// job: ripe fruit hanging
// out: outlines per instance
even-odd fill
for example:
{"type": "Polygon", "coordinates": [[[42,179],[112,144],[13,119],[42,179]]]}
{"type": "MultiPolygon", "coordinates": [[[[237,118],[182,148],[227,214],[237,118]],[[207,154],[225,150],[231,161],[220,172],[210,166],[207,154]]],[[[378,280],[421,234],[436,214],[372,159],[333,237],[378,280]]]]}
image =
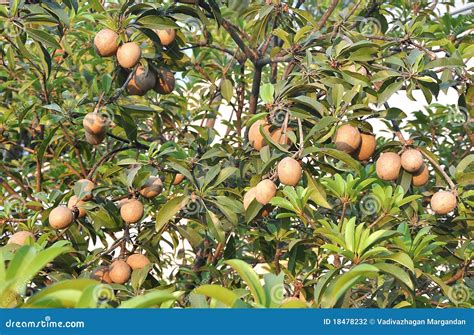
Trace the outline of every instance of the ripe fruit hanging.
{"type": "Polygon", "coordinates": [[[99,55],[103,57],[107,57],[115,55],[117,51],[118,47],[118,34],[110,29],[103,29],[98,32],[94,38],[94,47],[96,51],[99,55]]]}
{"type": "Polygon", "coordinates": [[[140,194],[145,198],[150,199],[155,197],[161,193],[163,189],[163,184],[160,178],[156,176],[150,176],[140,191],[140,194]]]}
{"type": "Polygon", "coordinates": [[[113,282],[119,284],[123,284],[129,280],[130,278],[131,273],[131,269],[130,267],[125,261],[121,260],[116,260],[110,265],[109,276],[112,281],[113,282]]]}
{"type": "Polygon", "coordinates": [[[91,277],[91,278],[97,280],[111,284],[112,282],[109,275],[109,268],[106,266],[102,266],[97,268],[92,272],[91,277]]]}
{"type": "Polygon", "coordinates": [[[281,145],[290,145],[291,143],[291,141],[289,137],[288,138],[288,133],[292,131],[292,129],[288,127],[285,134],[284,132],[283,134],[283,128],[279,128],[275,130],[271,133],[271,137],[273,141],[281,145]]]}
{"type": "Polygon", "coordinates": [[[135,199],[130,199],[130,200],[123,204],[120,209],[120,214],[123,220],[128,224],[132,224],[140,221],[143,216],[144,212],[144,208],[142,203],[139,201],[135,199]]]}
{"type": "Polygon", "coordinates": [[[361,137],[360,133],[358,129],[350,125],[347,124],[340,127],[337,131],[335,141],[336,148],[347,153],[351,153],[358,149],[361,142],[361,137]]]}
{"type": "Polygon", "coordinates": [[[280,182],[286,185],[293,186],[297,185],[301,178],[302,170],[301,166],[298,161],[290,157],[286,157],[279,162],[277,166],[277,174],[280,182]]]}
{"type": "Polygon", "coordinates": [[[173,29],[168,29],[160,30],[156,29],[155,31],[159,38],[161,43],[163,46],[167,46],[171,44],[175,39],[176,35],[176,31],[173,29]]]}
{"type": "Polygon", "coordinates": [[[86,131],[85,132],[85,137],[87,142],[92,145],[98,145],[102,143],[105,138],[106,134],[106,133],[101,134],[99,135],[95,135],[91,134],[86,131]]]}
{"type": "Polygon", "coordinates": [[[49,215],[49,223],[53,229],[62,229],[67,227],[71,225],[74,220],[74,216],[72,211],[68,208],[64,206],[58,206],[51,211],[49,215]]]}
{"type": "Polygon", "coordinates": [[[90,112],[84,117],[83,122],[83,126],[86,132],[93,135],[101,135],[105,133],[107,129],[107,119],[98,113],[94,112],[90,112]]]}
{"type": "Polygon", "coordinates": [[[260,204],[265,205],[269,203],[271,199],[275,196],[277,189],[276,185],[269,179],[265,179],[258,183],[256,187],[256,199],[260,204]]]}
{"type": "Polygon", "coordinates": [[[415,173],[415,172],[419,171],[423,164],[423,157],[421,153],[417,150],[413,149],[409,149],[405,151],[404,151],[401,156],[401,164],[404,170],[411,173],[415,173]]]}
{"type": "Polygon", "coordinates": [[[432,197],[430,202],[432,210],[437,214],[441,214],[443,215],[448,213],[455,209],[457,205],[457,201],[456,197],[452,192],[446,191],[437,191],[432,197]]]}
{"type": "Polygon", "coordinates": [[[256,187],[253,187],[246,192],[243,198],[243,205],[245,210],[247,210],[252,201],[256,198],[256,187]]]}
{"type": "Polygon", "coordinates": [[[68,201],[67,207],[71,210],[75,210],[74,209],[75,206],[78,210],[78,218],[81,218],[85,216],[86,214],[86,212],[83,206],[85,203],[84,201],[80,200],[79,200],[77,196],[73,195],[68,201]]]}
{"type": "Polygon", "coordinates": [[[355,152],[355,156],[358,160],[362,161],[366,161],[370,159],[375,151],[376,147],[376,140],[375,135],[371,134],[361,133],[361,142],[359,147],[355,152]]]}
{"type": "Polygon", "coordinates": [[[429,171],[428,167],[424,164],[423,164],[419,171],[412,175],[412,185],[415,186],[421,186],[425,185],[428,181],[429,177],[429,171]]]}
{"type": "Polygon", "coordinates": [[[383,180],[387,181],[391,181],[397,179],[401,166],[401,161],[400,157],[397,153],[391,152],[386,152],[381,154],[376,163],[376,172],[378,177],[383,180]]]}
{"type": "Polygon", "coordinates": [[[255,122],[254,122],[251,126],[248,133],[248,138],[249,142],[253,147],[255,150],[260,151],[266,144],[265,139],[261,133],[260,132],[260,126],[262,126],[264,131],[268,133],[270,127],[266,122],[265,120],[259,120],[255,122]]]}
{"type": "Polygon", "coordinates": [[[127,92],[131,95],[143,95],[147,93],[151,89],[155,86],[156,79],[154,73],[149,69],[147,69],[142,66],[138,66],[132,78],[129,82],[127,86],[127,92]]]}
{"type": "Polygon", "coordinates": [[[155,91],[160,94],[169,94],[174,90],[175,86],[175,78],[173,72],[166,68],[161,68],[156,70],[156,82],[154,88],[155,91]]]}
{"type": "Polygon", "coordinates": [[[131,68],[135,66],[138,62],[141,56],[141,49],[136,43],[132,42],[128,42],[120,46],[117,51],[117,60],[120,66],[124,68],[131,68]]]}
{"type": "Polygon", "coordinates": [[[145,255],[141,254],[133,254],[128,257],[126,262],[133,270],[145,268],[144,267],[152,262],[150,262],[150,261],[145,255]]]}
{"type": "Polygon", "coordinates": [[[177,185],[181,183],[184,179],[186,177],[182,174],[178,173],[175,176],[175,177],[173,181],[173,185],[177,185]]]}
{"type": "Polygon", "coordinates": [[[34,241],[35,241],[35,237],[34,236],[31,232],[27,231],[21,231],[14,233],[9,239],[7,243],[8,244],[16,244],[21,246],[25,245],[28,239],[29,238],[30,238],[34,241]]]}
{"type": "Polygon", "coordinates": [[[81,187],[82,190],[87,193],[87,195],[83,196],[83,200],[88,200],[92,199],[92,190],[94,189],[95,185],[91,180],[87,179],[81,179],[77,181],[76,184],[82,184],[81,187]]]}

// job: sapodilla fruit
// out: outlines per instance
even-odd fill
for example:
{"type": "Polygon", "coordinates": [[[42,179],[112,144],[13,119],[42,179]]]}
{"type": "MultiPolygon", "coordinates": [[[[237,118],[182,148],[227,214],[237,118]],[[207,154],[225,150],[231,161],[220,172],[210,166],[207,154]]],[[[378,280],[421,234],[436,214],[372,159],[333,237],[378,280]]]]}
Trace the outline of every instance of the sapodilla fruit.
{"type": "Polygon", "coordinates": [[[130,199],[130,200],[123,204],[120,209],[120,214],[123,220],[128,224],[139,222],[143,216],[144,212],[144,208],[142,203],[139,201],[135,199],[130,199]]]}
{"type": "Polygon", "coordinates": [[[277,189],[276,185],[269,179],[265,179],[258,183],[256,187],[256,199],[260,204],[265,205],[269,203],[271,199],[275,196],[277,189]]]}
{"type": "Polygon", "coordinates": [[[107,57],[115,55],[117,51],[118,47],[118,34],[110,29],[103,29],[98,32],[94,38],[94,47],[96,51],[99,55],[103,57],[107,57]]]}
{"type": "Polygon", "coordinates": [[[92,199],[92,193],[91,193],[95,186],[95,185],[91,180],[87,179],[80,179],[75,183],[78,184],[83,184],[82,189],[84,192],[88,192],[88,194],[84,196],[82,200],[88,200],[92,199]]]}
{"type": "Polygon", "coordinates": [[[174,90],[175,86],[175,78],[173,72],[166,68],[161,68],[156,71],[156,80],[155,84],[154,89],[157,93],[167,95],[165,94],[169,94],[174,90]]]}
{"type": "Polygon", "coordinates": [[[151,89],[155,86],[156,79],[154,73],[149,69],[147,69],[142,66],[138,66],[134,74],[129,82],[127,86],[127,92],[131,95],[143,95],[147,93],[151,89]]]}
{"type": "Polygon", "coordinates": [[[124,68],[131,68],[135,66],[138,62],[141,56],[141,49],[136,43],[132,42],[128,42],[120,46],[117,51],[117,60],[120,66],[124,68]]]}
{"type": "Polygon", "coordinates": [[[167,46],[171,44],[175,39],[176,35],[176,31],[173,29],[168,29],[160,30],[156,29],[155,31],[159,38],[161,43],[163,46],[167,46]]]}
{"type": "Polygon", "coordinates": [[[301,166],[298,161],[290,157],[286,157],[280,161],[277,166],[277,174],[280,182],[286,185],[293,186],[297,185],[301,178],[302,172],[301,166]]]}
{"type": "Polygon", "coordinates": [[[130,278],[131,273],[131,269],[129,265],[123,260],[116,260],[110,265],[109,276],[112,281],[113,282],[119,284],[123,284],[129,280],[130,278]]]}
{"type": "Polygon", "coordinates": [[[177,185],[181,183],[184,179],[186,177],[182,174],[178,173],[175,176],[175,177],[173,181],[173,185],[177,185]]]}
{"type": "Polygon", "coordinates": [[[21,231],[14,233],[9,239],[7,243],[8,244],[16,244],[21,246],[25,245],[29,237],[30,239],[30,236],[34,242],[35,239],[34,234],[28,231],[21,231]]]}
{"type": "Polygon", "coordinates": [[[150,199],[155,197],[161,193],[163,189],[163,184],[160,178],[155,176],[150,176],[143,186],[140,191],[140,194],[145,198],[150,199]]]}
{"type": "Polygon", "coordinates": [[[355,156],[358,160],[362,161],[366,161],[370,159],[375,151],[376,147],[376,140],[375,135],[369,134],[361,133],[361,143],[359,147],[355,152],[355,156]]]}
{"type": "Polygon", "coordinates": [[[109,268],[106,266],[101,266],[93,271],[90,278],[111,284],[112,282],[109,275],[109,268]]]}
{"type": "Polygon", "coordinates": [[[430,202],[431,206],[431,209],[437,214],[446,214],[452,211],[457,205],[457,203],[456,196],[452,193],[448,191],[439,191],[433,195],[430,202]]]}
{"type": "Polygon", "coordinates": [[[90,112],[85,116],[83,120],[83,124],[84,130],[90,134],[95,135],[101,135],[105,133],[107,129],[107,119],[98,113],[92,112],[90,112]]]}
{"type": "Polygon", "coordinates": [[[351,153],[358,149],[361,142],[361,137],[360,133],[358,129],[350,125],[346,124],[341,126],[337,131],[335,141],[336,148],[347,153],[351,153]]]}
{"type": "Polygon", "coordinates": [[[428,168],[424,163],[419,171],[412,175],[412,185],[415,186],[421,186],[425,185],[428,181],[429,177],[429,172],[428,168]]]}
{"type": "Polygon", "coordinates": [[[57,229],[62,229],[67,227],[71,225],[74,220],[74,216],[72,211],[68,208],[64,206],[58,206],[51,211],[49,215],[49,222],[52,228],[57,229]]]}
{"type": "Polygon", "coordinates": [[[253,187],[246,192],[243,198],[243,206],[245,210],[247,210],[252,201],[256,198],[256,187],[253,187]]]}
{"type": "Polygon", "coordinates": [[[281,128],[279,128],[275,130],[271,133],[271,137],[273,141],[281,145],[288,145],[292,144],[290,138],[288,137],[288,133],[293,130],[292,129],[288,127],[286,131],[286,134],[283,133],[283,129],[281,128]]]}
{"type": "Polygon", "coordinates": [[[260,151],[266,144],[265,139],[261,133],[260,132],[260,126],[262,126],[264,131],[268,133],[270,127],[266,122],[265,120],[258,120],[251,125],[249,129],[248,136],[249,143],[252,145],[255,150],[260,151]]]}
{"type": "Polygon", "coordinates": [[[419,171],[423,164],[423,157],[421,153],[417,150],[413,149],[409,149],[405,151],[404,151],[401,156],[401,164],[404,170],[411,173],[415,173],[415,172],[419,171]]]}
{"type": "Polygon", "coordinates": [[[98,145],[102,143],[105,138],[106,134],[105,131],[103,134],[95,135],[91,134],[86,131],[85,132],[85,137],[87,142],[92,145],[98,145]]]}
{"type": "Polygon", "coordinates": [[[400,157],[397,153],[391,152],[386,152],[381,154],[376,163],[376,171],[377,175],[380,179],[388,181],[395,180],[398,176],[401,166],[401,161],[400,157]]]}
{"type": "Polygon", "coordinates": [[[79,200],[77,196],[73,195],[73,196],[69,198],[67,206],[70,210],[74,210],[74,208],[75,206],[78,210],[78,218],[81,218],[85,216],[86,214],[86,212],[83,206],[85,203],[84,201],[80,200],[79,200]]]}
{"type": "Polygon", "coordinates": [[[145,268],[144,267],[152,262],[150,262],[150,261],[145,255],[141,254],[133,254],[128,257],[126,262],[133,270],[145,268]]]}

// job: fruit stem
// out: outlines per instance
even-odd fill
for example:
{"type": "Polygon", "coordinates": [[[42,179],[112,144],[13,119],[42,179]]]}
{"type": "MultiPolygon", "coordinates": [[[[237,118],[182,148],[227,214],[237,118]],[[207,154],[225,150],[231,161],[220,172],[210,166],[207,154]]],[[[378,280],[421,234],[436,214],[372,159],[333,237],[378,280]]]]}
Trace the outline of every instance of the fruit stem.
{"type": "Polygon", "coordinates": [[[451,190],[451,191],[456,193],[456,186],[449,176],[447,174],[435,160],[430,156],[422,150],[418,148],[416,148],[431,164],[432,166],[436,168],[446,181],[448,184],[451,190]]]}

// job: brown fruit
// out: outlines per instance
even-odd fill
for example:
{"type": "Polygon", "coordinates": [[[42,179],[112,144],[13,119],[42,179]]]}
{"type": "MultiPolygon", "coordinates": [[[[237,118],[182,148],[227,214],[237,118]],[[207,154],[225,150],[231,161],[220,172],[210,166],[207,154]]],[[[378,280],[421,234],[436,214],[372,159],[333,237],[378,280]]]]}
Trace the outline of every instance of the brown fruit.
{"type": "Polygon", "coordinates": [[[256,187],[256,199],[260,204],[265,205],[269,203],[271,199],[275,196],[277,189],[276,185],[269,179],[265,179],[258,183],[256,187]]]}
{"type": "Polygon", "coordinates": [[[359,147],[355,152],[355,155],[358,160],[362,161],[366,161],[370,159],[375,151],[376,147],[376,139],[374,135],[370,134],[361,133],[361,143],[359,147]]]}
{"type": "Polygon", "coordinates": [[[133,254],[128,257],[126,262],[133,270],[145,268],[144,267],[152,262],[144,255],[140,254],[133,254]]]}
{"type": "Polygon", "coordinates": [[[173,185],[177,185],[181,183],[184,179],[186,177],[182,174],[178,173],[175,176],[175,177],[173,181],[173,185]]]}
{"type": "Polygon", "coordinates": [[[348,67],[347,68],[348,71],[357,73],[363,76],[367,76],[368,73],[366,68],[363,66],[356,67],[356,66],[352,64],[348,67]]]}
{"type": "Polygon", "coordinates": [[[288,127],[286,131],[286,134],[283,134],[283,129],[281,128],[279,128],[275,130],[271,133],[271,137],[273,141],[281,145],[288,145],[292,144],[290,138],[288,137],[288,133],[293,130],[292,129],[288,127]]]}
{"type": "Polygon", "coordinates": [[[67,206],[70,210],[74,210],[74,207],[77,207],[78,211],[78,218],[81,218],[85,216],[86,214],[86,212],[83,206],[86,203],[84,202],[85,201],[79,200],[77,196],[73,195],[69,200],[67,206]]]}
{"type": "Polygon", "coordinates": [[[159,38],[161,43],[163,46],[167,46],[171,44],[175,39],[176,35],[176,31],[173,29],[168,29],[160,30],[156,29],[155,31],[159,38]]]}
{"type": "Polygon", "coordinates": [[[118,34],[110,29],[103,29],[98,32],[94,38],[94,47],[96,51],[99,55],[103,57],[107,57],[115,55],[117,51],[118,47],[118,34]]]}
{"type": "Polygon", "coordinates": [[[109,268],[106,266],[102,266],[97,268],[92,272],[91,277],[93,279],[108,283],[112,283],[112,280],[110,279],[109,272],[109,268]]]}
{"type": "Polygon", "coordinates": [[[420,170],[423,164],[423,157],[421,153],[417,150],[413,149],[409,149],[405,151],[404,151],[401,156],[401,164],[404,170],[408,171],[406,172],[414,173],[420,170]]]}
{"type": "Polygon", "coordinates": [[[144,212],[144,209],[143,204],[139,201],[135,199],[130,199],[130,200],[123,204],[120,209],[120,214],[123,220],[128,224],[135,223],[139,221],[140,221],[143,216],[144,212]]]}
{"type": "Polygon", "coordinates": [[[35,241],[35,237],[34,236],[31,232],[27,231],[21,231],[14,233],[9,239],[7,243],[8,244],[16,244],[21,246],[25,245],[28,239],[29,238],[30,238],[34,241],[35,241]]]}
{"type": "Polygon", "coordinates": [[[76,184],[82,184],[81,187],[81,188],[83,191],[89,193],[83,197],[82,200],[88,200],[92,199],[92,190],[94,189],[95,185],[91,180],[87,179],[81,179],[77,181],[76,184]]]}
{"type": "Polygon", "coordinates": [[[163,189],[163,184],[160,178],[158,177],[152,176],[148,178],[148,179],[140,191],[140,194],[145,198],[150,199],[155,197],[161,193],[163,189]]]}
{"type": "Polygon", "coordinates": [[[347,153],[351,153],[358,149],[361,142],[361,137],[360,133],[357,128],[346,124],[340,127],[337,131],[335,141],[336,148],[347,153]]]}
{"type": "Polygon", "coordinates": [[[129,280],[130,278],[131,273],[131,269],[130,267],[125,261],[121,260],[116,260],[110,265],[109,276],[112,282],[119,284],[123,284],[129,280]]]}
{"type": "Polygon", "coordinates": [[[49,222],[52,228],[57,229],[62,229],[67,227],[73,223],[74,219],[73,212],[68,208],[64,206],[58,206],[51,211],[49,215],[49,222]]]}
{"type": "Polygon", "coordinates": [[[247,210],[252,201],[256,198],[256,187],[253,187],[246,192],[243,198],[243,205],[245,210],[247,210]]]}
{"type": "Polygon", "coordinates": [[[290,157],[286,157],[280,161],[277,166],[277,174],[280,182],[286,185],[293,186],[297,185],[301,178],[302,172],[301,166],[298,161],[290,157]]]}
{"type": "Polygon", "coordinates": [[[265,139],[261,133],[260,132],[260,126],[262,126],[264,131],[268,133],[269,131],[270,126],[268,125],[267,124],[265,120],[258,120],[251,125],[249,129],[248,136],[249,143],[252,145],[255,150],[260,151],[266,144],[265,139]]]}
{"type": "Polygon", "coordinates": [[[413,175],[412,180],[412,185],[415,186],[421,186],[425,185],[428,181],[429,177],[429,172],[428,167],[424,164],[423,164],[420,170],[413,175]]]}
{"type": "Polygon", "coordinates": [[[456,208],[457,204],[456,196],[452,193],[448,191],[439,191],[433,195],[430,202],[432,210],[437,214],[446,214],[450,212],[456,208]]]}
{"type": "Polygon", "coordinates": [[[169,94],[174,90],[175,86],[175,78],[173,72],[166,68],[161,68],[157,70],[156,75],[156,82],[154,88],[155,91],[160,94],[169,94]]]}
{"type": "Polygon", "coordinates": [[[83,122],[83,126],[86,132],[93,135],[101,135],[105,133],[107,129],[107,119],[98,113],[90,112],[84,117],[83,122]]]}
{"type": "Polygon", "coordinates": [[[395,180],[398,176],[401,166],[401,161],[400,157],[397,153],[391,152],[387,152],[381,154],[376,163],[376,171],[377,175],[380,179],[388,181],[395,180]]]}
{"type": "Polygon", "coordinates": [[[124,68],[131,68],[135,66],[138,62],[141,56],[141,49],[136,43],[132,42],[128,42],[120,46],[117,51],[117,60],[120,66],[124,68]]]}
{"type": "Polygon", "coordinates": [[[156,81],[154,73],[149,69],[147,69],[141,66],[138,66],[132,78],[129,82],[127,86],[127,92],[131,95],[143,95],[147,93],[151,89],[155,86],[155,81],[156,81]]]}
{"type": "Polygon", "coordinates": [[[102,143],[105,138],[106,134],[107,133],[104,133],[100,135],[95,135],[91,134],[86,131],[85,133],[85,137],[87,142],[92,145],[98,145],[102,143]]]}

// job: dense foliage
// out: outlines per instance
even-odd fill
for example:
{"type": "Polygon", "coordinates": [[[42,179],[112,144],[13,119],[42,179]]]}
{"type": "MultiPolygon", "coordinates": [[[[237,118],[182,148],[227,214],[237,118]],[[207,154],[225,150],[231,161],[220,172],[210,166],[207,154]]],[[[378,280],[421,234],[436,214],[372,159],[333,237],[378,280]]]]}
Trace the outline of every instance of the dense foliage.
{"type": "Polygon", "coordinates": [[[235,1],[213,0],[147,1],[13,1],[0,7],[0,146],[2,158],[0,165],[0,302],[7,307],[93,307],[97,306],[160,307],[451,307],[472,305],[474,176],[473,133],[474,102],[473,73],[467,63],[474,54],[473,15],[450,15],[452,1],[344,1],[235,1]],[[93,37],[105,27],[118,34],[119,43],[133,42],[142,49],[139,63],[124,67],[125,48],[111,51],[112,57],[102,57],[93,37]],[[412,149],[414,160],[421,156],[424,164],[411,171],[406,162],[390,179],[380,158],[392,151],[394,161],[412,149]],[[408,116],[388,103],[395,96],[426,100],[426,108],[408,116]],[[361,158],[361,139],[372,139],[374,121],[391,131],[377,134],[376,150],[361,158]],[[434,103],[436,97],[449,91],[459,97],[453,106],[434,103]],[[95,133],[85,117],[90,113],[106,124],[95,133]],[[143,192],[155,175],[162,180],[151,197],[143,192]],[[449,206],[446,214],[429,201],[434,193],[445,190],[437,207],[449,206]],[[130,254],[146,254],[144,262],[130,268],[130,254]],[[420,169],[427,169],[429,181],[414,185],[420,169]],[[290,156],[286,168],[278,163],[290,156]],[[12,241],[13,233],[26,232],[12,241]]]}

